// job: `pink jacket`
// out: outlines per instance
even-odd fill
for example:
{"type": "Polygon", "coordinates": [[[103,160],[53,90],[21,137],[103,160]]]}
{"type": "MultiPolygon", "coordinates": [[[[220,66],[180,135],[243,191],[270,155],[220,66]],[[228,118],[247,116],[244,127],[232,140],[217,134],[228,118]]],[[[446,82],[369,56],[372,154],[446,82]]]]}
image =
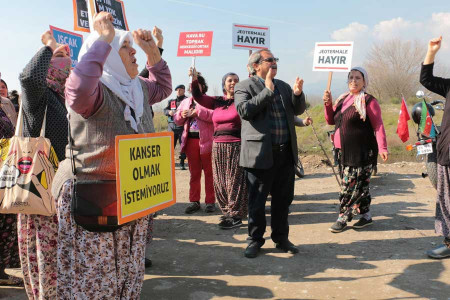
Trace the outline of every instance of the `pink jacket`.
{"type": "MultiPolygon", "coordinates": [[[[199,126],[200,144],[200,154],[207,154],[212,152],[212,145],[213,141],[214,127],[212,122],[212,118],[213,110],[205,108],[197,103],[196,105],[198,128],[199,126]]],[[[180,104],[174,116],[174,122],[179,126],[184,126],[182,137],[181,152],[184,152],[186,144],[187,137],[190,125],[189,118],[182,118],[181,111],[189,109],[193,101],[192,96],[183,100],[180,104]]]]}

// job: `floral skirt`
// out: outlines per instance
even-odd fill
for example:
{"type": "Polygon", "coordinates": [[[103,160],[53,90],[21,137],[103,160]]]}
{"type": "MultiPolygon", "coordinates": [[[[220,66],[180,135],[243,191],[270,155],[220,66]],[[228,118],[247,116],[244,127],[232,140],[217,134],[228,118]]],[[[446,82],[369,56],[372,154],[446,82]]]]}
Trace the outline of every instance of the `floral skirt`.
{"type": "Polygon", "coordinates": [[[363,167],[357,167],[343,166],[341,172],[342,185],[339,199],[340,203],[340,217],[343,222],[351,221],[356,214],[364,214],[369,212],[371,197],[369,187],[372,171],[374,166],[371,164],[363,167]]]}
{"type": "Polygon", "coordinates": [[[436,207],[435,222],[435,229],[436,233],[450,239],[450,166],[442,166],[438,164],[437,167],[438,176],[437,191],[436,207]]]}
{"type": "Polygon", "coordinates": [[[57,215],[52,216],[30,215],[18,214],[18,239],[20,259],[24,278],[25,289],[29,299],[56,299],[57,253],[58,227],[57,215]]]}
{"type": "Polygon", "coordinates": [[[20,266],[19,252],[18,248],[17,225],[17,215],[13,214],[0,214],[0,270],[10,267],[11,268],[16,268],[20,266]]]}
{"type": "Polygon", "coordinates": [[[232,143],[214,143],[212,151],[213,172],[213,176],[215,196],[224,215],[228,217],[237,217],[244,218],[247,216],[248,208],[248,204],[247,183],[244,169],[239,166],[240,150],[241,142],[234,142],[232,143]]]}
{"type": "Polygon", "coordinates": [[[71,192],[73,187],[72,181],[68,179],[62,187],[58,200],[59,240],[57,258],[58,256],[58,299],[139,299],[144,277],[145,268],[144,263],[145,246],[147,241],[148,216],[129,223],[112,233],[88,232],[76,224],[70,212],[71,192]]]}

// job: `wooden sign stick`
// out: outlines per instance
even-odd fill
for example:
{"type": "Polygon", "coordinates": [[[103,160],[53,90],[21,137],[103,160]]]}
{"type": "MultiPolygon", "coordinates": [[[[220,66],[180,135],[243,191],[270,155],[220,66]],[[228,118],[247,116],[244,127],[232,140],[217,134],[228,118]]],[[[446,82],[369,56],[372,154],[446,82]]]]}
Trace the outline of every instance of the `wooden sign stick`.
{"type": "Polygon", "coordinates": [[[327,91],[330,91],[332,79],[333,73],[331,70],[329,73],[327,87],[327,91]]]}

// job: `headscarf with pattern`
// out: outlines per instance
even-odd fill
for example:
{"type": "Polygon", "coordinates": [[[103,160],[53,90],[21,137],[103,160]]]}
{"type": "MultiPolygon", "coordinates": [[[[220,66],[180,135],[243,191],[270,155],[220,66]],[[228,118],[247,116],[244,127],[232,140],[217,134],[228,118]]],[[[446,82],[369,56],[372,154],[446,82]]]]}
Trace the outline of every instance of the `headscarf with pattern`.
{"type": "Polygon", "coordinates": [[[360,115],[360,117],[364,122],[366,118],[366,105],[365,92],[368,86],[369,82],[369,78],[367,72],[364,68],[360,67],[353,67],[350,72],[354,70],[359,72],[363,75],[364,85],[359,94],[355,97],[354,104],[353,104],[360,115]]]}
{"type": "MultiPolygon", "coordinates": [[[[51,89],[57,93],[64,99],[64,95],[65,83],[69,75],[71,68],[71,61],[70,57],[53,57],[50,62],[50,64],[47,75],[47,86],[51,89]]],[[[54,53],[63,49],[68,53],[70,53],[69,45],[62,45],[56,49],[54,53]]]]}

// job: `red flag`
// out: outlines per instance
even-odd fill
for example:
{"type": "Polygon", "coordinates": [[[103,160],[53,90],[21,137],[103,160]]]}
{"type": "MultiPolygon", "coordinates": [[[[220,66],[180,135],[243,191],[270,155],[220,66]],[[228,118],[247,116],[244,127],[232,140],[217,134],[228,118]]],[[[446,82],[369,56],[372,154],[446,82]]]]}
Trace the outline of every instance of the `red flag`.
{"type": "Polygon", "coordinates": [[[406,142],[409,138],[408,120],[409,121],[410,120],[410,116],[404,99],[402,96],[402,100],[401,109],[399,115],[397,130],[397,133],[402,142],[406,142]]]}

